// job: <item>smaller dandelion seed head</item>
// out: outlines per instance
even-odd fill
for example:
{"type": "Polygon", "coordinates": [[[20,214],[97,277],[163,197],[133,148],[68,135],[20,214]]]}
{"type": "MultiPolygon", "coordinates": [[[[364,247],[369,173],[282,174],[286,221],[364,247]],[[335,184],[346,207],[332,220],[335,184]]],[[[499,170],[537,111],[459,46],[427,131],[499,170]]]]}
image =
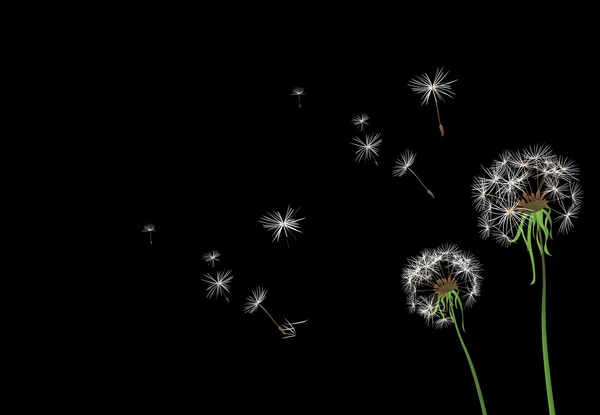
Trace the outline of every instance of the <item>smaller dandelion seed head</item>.
{"type": "Polygon", "coordinates": [[[565,212],[557,214],[557,218],[559,226],[559,234],[565,234],[569,232],[573,228],[573,224],[572,219],[577,218],[581,205],[573,203],[565,212]]]}
{"type": "Polygon", "coordinates": [[[371,118],[366,114],[361,114],[352,118],[351,122],[363,131],[365,125],[370,125],[367,121],[371,118]]]}
{"type": "Polygon", "coordinates": [[[560,176],[565,176],[572,179],[578,174],[580,170],[578,166],[571,160],[567,157],[563,156],[557,156],[555,163],[555,175],[560,176]]]}
{"type": "MultiPolygon", "coordinates": [[[[438,320],[448,317],[440,307],[440,301],[450,295],[456,295],[469,301],[467,307],[473,305],[476,298],[480,293],[479,289],[482,279],[481,275],[482,267],[477,257],[469,252],[463,251],[454,243],[443,245],[434,249],[424,249],[419,255],[409,258],[402,272],[401,277],[404,290],[407,294],[407,305],[410,312],[416,312],[423,317],[428,325],[435,325],[438,320]]],[[[438,323],[443,326],[447,321],[438,323]]]]}
{"type": "Polygon", "coordinates": [[[295,87],[296,88],[293,88],[291,96],[292,95],[304,95],[304,88],[302,87],[295,87]]]}
{"type": "Polygon", "coordinates": [[[490,236],[491,228],[489,221],[486,217],[479,217],[478,220],[477,226],[481,228],[480,231],[480,235],[482,239],[486,239],[490,236]]]}
{"type": "Polygon", "coordinates": [[[352,138],[354,142],[351,142],[351,144],[358,147],[356,151],[356,161],[360,161],[363,157],[366,160],[370,158],[375,159],[378,155],[378,148],[381,144],[382,140],[379,133],[373,134],[367,134],[364,141],[357,137],[352,138]]]}
{"type": "Polygon", "coordinates": [[[214,250],[214,251],[206,253],[202,256],[202,259],[213,267],[215,266],[215,262],[219,262],[220,261],[219,257],[221,255],[219,251],[214,250]]]}
{"type": "Polygon", "coordinates": [[[459,248],[456,244],[452,243],[446,243],[437,248],[437,252],[442,255],[442,259],[445,258],[450,258],[455,256],[459,254],[460,253],[460,249],[459,248]]]}
{"type": "Polygon", "coordinates": [[[422,101],[421,105],[426,105],[432,95],[437,104],[438,99],[444,102],[444,96],[451,98],[455,95],[453,91],[451,91],[451,84],[457,80],[447,82],[443,82],[446,76],[449,72],[444,73],[443,68],[438,68],[432,82],[432,80],[427,73],[420,75],[409,81],[409,85],[414,92],[422,95],[422,101]]]}
{"type": "Polygon", "coordinates": [[[202,279],[209,284],[207,297],[209,298],[213,296],[217,297],[220,295],[225,295],[225,292],[229,292],[229,283],[233,280],[233,275],[231,275],[232,270],[222,270],[216,272],[216,278],[207,273],[203,275],[207,279],[202,279]]]}
{"type": "Polygon", "coordinates": [[[522,152],[518,153],[513,153],[511,157],[507,161],[509,165],[518,171],[525,169],[527,169],[529,163],[531,159],[530,158],[526,152],[522,152]]]}
{"type": "Polygon", "coordinates": [[[463,299],[465,299],[465,306],[470,307],[474,305],[476,301],[476,298],[478,294],[479,293],[474,291],[466,294],[463,299]]]}
{"type": "Polygon", "coordinates": [[[254,290],[252,290],[251,295],[247,296],[247,300],[244,304],[244,312],[248,313],[252,313],[256,311],[259,305],[264,301],[266,297],[267,289],[263,289],[263,288],[259,286],[254,290]]]}
{"type": "Polygon", "coordinates": [[[453,324],[452,318],[450,316],[446,316],[444,317],[435,319],[434,326],[436,329],[440,329],[445,328],[453,324]]]}
{"type": "Polygon", "coordinates": [[[541,163],[547,160],[551,160],[554,156],[553,157],[552,151],[550,147],[546,145],[536,144],[528,147],[523,150],[524,157],[530,160],[536,161],[541,163]]]}
{"type": "Polygon", "coordinates": [[[545,198],[558,200],[568,196],[570,189],[570,183],[565,183],[561,182],[558,178],[554,177],[550,177],[544,181],[541,187],[541,196],[545,198]]]}
{"type": "Polygon", "coordinates": [[[401,154],[400,158],[397,160],[393,170],[393,175],[397,177],[402,177],[407,171],[414,162],[416,158],[416,153],[409,150],[407,150],[401,154]]]}
{"type": "Polygon", "coordinates": [[[142,232],[152,232],[156,230],[155,225],[151,223],[144,225],[142,232]]]}
{"type": "Polygon", "coordinates": [[[569,186],[569,190],[566,197],[570,197],[573,202],[573,203],[578,205],[582,202],[583,198],[583,192],[582,187],[579,182],[571,182],[569,186]]]}
{"type": "Polygon", "coordinates": [[[503,232],[497,231],[495,228],[491,233],[492,237],[496,242],[502,246],[506,247],[510,246],[513,242],[512,243],[512,239],[510,236],[503,232]]]}
{"type": "Polygon", "coordinates": [[[293,209],[288,206],[285,216],[284,216],[279,212],[273,212],[263,215],[259,220],[263,227],[265,229],[273,231],[273,242],[279,241],[282,232],[287,239],[289,234],[295,238],[294,232],[303,233],[300,229],[299,221],[306,219],[305,217],[301,218],[293,218],[299,209],[293,209]]]}

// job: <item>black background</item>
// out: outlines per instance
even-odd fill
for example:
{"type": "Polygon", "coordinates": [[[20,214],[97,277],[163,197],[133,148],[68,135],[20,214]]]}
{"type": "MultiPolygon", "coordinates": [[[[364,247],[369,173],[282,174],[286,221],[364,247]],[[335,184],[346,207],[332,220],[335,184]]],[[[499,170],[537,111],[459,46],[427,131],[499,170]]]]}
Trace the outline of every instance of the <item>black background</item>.
{"type": "Polygon", "coordinates": [[[569,120],[567,101],[552,98],[554,91],[523,87],[521,77],[543,76],[542,85],[558,77],[557,71],[540,75],[534,67],[497,66],[492,74],[482,65],[442,61],[410,61],[391,65],[353,64],[350,58],[328,61],[290,56],[265,63],[258,57],[202,60],[126,49],[102,64],[101,96],[111,96],[111,104],[102,110],[108,135],[103,143],[112,155],[106,163],[113,181],[114,211],[122,218],[119,241],[126,244],[128,265],[116,279],[119,288],[113,299],[119,314],[108,341],[122,370],[143,384],[167,383],[184,377],[199,378],[228,387],[251,387],[267,398],[272,394],[313,403],[324,397],[325,406],[344,411],[364,403],[376,412],[391,405],[436,414],[443,402],[457,402],[465,413],[479,413],[479,402],[468,365],[453,327],[438,330],[425,326],[423,319],[408,312],[399,277],[407,258],[450,241],[477,256],[484,267],[482,293],[476,305],[466,311],[464,339],[474,363],[490,414],[501,408],[520,408],[529,413],[546,413],[540,330],[541,277],[532,287],[530,258],[522,242],[505,249],[491,239],[480,240],[470,184],[501,152],[544,143],[578,163],[584,192],[583,207],[570,234],[557,236],[548,247],[548,338],[556,407],[564,407],[569,339],[575,330],[564,312],[566,291],[587,266],[579,259],[590,222],[592,195],[587,189],[592,181],[586,137],[576,130],[583,120],[569,120]],[[446,136],[439,136],[434,102],[424,105],[407,84],[412,77],[444,67],[456,96],[439,105],[446,136]],[[284,212],[288,205],[298,209],[302,233],[276,244],[258,222],[260,215],[274,211],[284,212]],[[297,327],[297,338],[285,339],[262,310],[245,315],[242,304],[257,285],[269,289],[263,305],[281,325],[285,316],[291,321],[310,320],[297,327]],[[230,304],[222,297],[207,299],[203,273],[232,269],[230,304]],[[352,137],[380,132],[382,140],[378,162],[356,162],[352,137]],[[432,199],[413,176],[392,177],[392,166],[406,148],[418,153],[413,169],[437,198],[432,199]],[[202,255],[216,249],[222,254],[214,270],[202,260],[202,255]],[[361,112],[371,116],[363,133],[349,121],[361,112]],[[147,223],[156,224],[152,246],[142,228],[147,223]],[[291,89],[303,86],[302,107],[291,89]]]}

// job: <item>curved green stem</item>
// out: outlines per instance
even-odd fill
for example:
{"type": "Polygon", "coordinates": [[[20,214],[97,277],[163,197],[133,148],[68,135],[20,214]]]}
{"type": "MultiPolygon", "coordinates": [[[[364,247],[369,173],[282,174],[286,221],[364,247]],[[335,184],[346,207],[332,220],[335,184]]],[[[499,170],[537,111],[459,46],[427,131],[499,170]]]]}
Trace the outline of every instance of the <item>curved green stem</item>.
{"type": "Polygon", "coordinates": [[[531,285],[535,283],[536,276],[531,235],[535,226],[535,238],[541,256],[542,266],[542,319],[541,323],[542,327],[542,345],[544,370],[549,411],[550,415],[555,415],[555,411],[552,388],[549,362],[546,325],[546,311],[547,307],[546,298],[546,275],[545,256],[550,254],[547,247],[548,239],[552,239],[552,221],[549,210],[542,209],[542,210],[534,212],[523,217],[516,235],[512,242],[517,241],[522,235],[531,259],[533,274],[533,279],[531,285]],[[527,225],[527,235],[523,229],[523,225],[527,225]]]}
{"type": "Polygon", "coordinates": [[[546,323],[546,277],[545,256],[543,251],[542,254],[542,328],[542,339],[543,357],[545,377],[547,394],[549,411],[550,415],[555,415],[555,411],[552,388],[550,371],[547,340],[546,323]]]}
{"type": "Polygon", "coordinates": [[[535,261],[532,246],[531,240],[531,236],[532,230],[536,223],[535,220],[536,217],[532,214],[527,214],[522,217],[517,233],[514,239],[511,240],[514,244],[520,237],[522,235],[527,249],[529,253],[533,272],[533,277],[532,281],[530,285],[535,284],[536,278],[535,261]],[[527,228],[527,233],[522,229],[525,225],[527,228]]]}
{"type": "Polygon", "coordinates": [[[477,391],[482,412],[483,415],[487,415],[484,401],[482,393],[476,373],[475,369],[467,349],[465,344],[460,334],[460,331],[456,323],[456,319],[454,317],[454,313],[452,305],[450,309],[456,330],[469,364],[473,377],[476,387],[477,391]]]}

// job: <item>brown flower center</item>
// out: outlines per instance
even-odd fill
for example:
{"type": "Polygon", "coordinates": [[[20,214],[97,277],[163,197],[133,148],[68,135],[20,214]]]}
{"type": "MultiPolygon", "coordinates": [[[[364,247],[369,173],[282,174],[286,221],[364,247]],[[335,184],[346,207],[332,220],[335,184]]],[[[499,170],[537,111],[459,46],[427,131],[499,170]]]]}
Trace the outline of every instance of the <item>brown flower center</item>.
{"type": "Polygon", "coordinates": [[[450,292],[458,289],[458,285],[455,278],[451,276],[447,278],[441,278],[437,280],[433,286],[434,290],[439,297],[443,297],[450,292]]]}
{"type": "Polygon", "coordinates": [[[527,213],[531,213],[539,211],[547,207],[548,200],[546,200],[540,193],[539,188],[535,194],[531,193],[529,194],[523,193],[522,199],[518,201],[517,207],[520,212],[527,213]]]}

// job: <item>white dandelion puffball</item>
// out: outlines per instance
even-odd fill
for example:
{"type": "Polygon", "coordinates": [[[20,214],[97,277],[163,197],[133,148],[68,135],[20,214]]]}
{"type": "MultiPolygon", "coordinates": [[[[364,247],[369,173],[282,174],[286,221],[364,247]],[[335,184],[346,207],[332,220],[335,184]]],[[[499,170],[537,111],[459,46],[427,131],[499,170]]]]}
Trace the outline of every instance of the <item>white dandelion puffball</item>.
{"type": "Polygon", "coordinates": [[[414,92],[422,95],[422,101],[421,105],[424,105],[428,103],[430,97],[432,96],[437,104],[438,100],[444,101],[444,96],[451,98],[454,93],[451,89],[451,84],[457,80],[447,82],[443,82],[444,79],[449,72],[444,73],[443,68],[437,68],[433,81],[432,81],[428,74],[424,74],[416,77],[416,78],[409,81],[409,85],[414,92]]]}
{"type": "Polygon", "coordinates": [[[264,289],[259,286],[254,290],[252,290],[251,295],[247,296],[247,300],[244,304],[244,312],[251,314],[256,311],[260,304],[264,301],[266,297],[267,289],[264,289]]]}
{"type": "Polygon", "coordinates": [[[225,292],[229,293],[229,284],[233,278],[231,274],[231,270],[225,270],[221,271],[217,271],[216,278],[207,273],[203,275],[208,279],[202,279],[209,284],[207,297],[208,298],[212,297],[214,294],[216,298],[220,295],[225,295],[225,292]]]}
{"type": "Polygon", "coordinates": [[[381,134],[378,133],[374,134],[367,134],[364,141],[363,141],[357,137],[353,138],[354,142],[351,142],[351,144],[358,147],[356,151],[356,161],[359,162],[363,158],[367,160],[372,157],[374,161],[378,154],[378,148],[382,141],[383,140],[379,138],[381,134]]]}
{"type": "Polygon", "coordinates": [[[416,312],[423,317],[428,325],[438,328],[443,328],[452,324],[452,314],[448,308],[462,308],[462,300],[465,300],[464,307],[472,307],[480,293],[482,279],[481,274],[482,268],[478,259],[471,253],[462,251],[454,244],[447,244],[434,249],[425,249],[418,256],[410,258],[401,275],[404,291],[407,295],[407,303],[410,313],[416,312]]]}
{"type": "Polygon", "coordinates": [[[416,153],[409,151],[411,150],[406,150],[401,156],[401,158],[397,160],[393,170],[393,175],[397,177],[402,177],[414,162],[416,157],[416,153]]]}
{"type": "Polygon", "coordinates": [[[293,218],[296,211],[295,209],[291,209],[289,204],[284,218],[280,212],[272,212],[262,216],[259,221],[265,229],[273,231],[273,238],[272,242],[279,241],[282,231],[287,239],[288,237],[288,233],[293,236],[294,232],[302,233],[298,222],[306,218],[293,218]]]}
{"type": "Polygon", "coordinates": [[[366,114],[361,114],[356,116],[350,121],[362,131],[364,130],[364,126],[369,124],[367,121],[371,118],[366,114]]]}
{"type": "Polygon", "coordinates": [[[209,252],[203,255],[202,258],[204,261],[208,263],[214,268],[215,264],[215,262],[219,262],[220,261],[219,256],[221,255],[219,251],[212,250],[214,251],[210,252],[209,252]]]}
{"type": "Polygon", "coordinates": [[[154,232],[155,230],[156,229],[154,224],[150,223],[143,226],[142,232],[154,232]]]}
{"type": "Polygon", "coordinates": [[[290,95],[294,95],[298,96],[299,102],[299,107],[301,107],[301,101],[300,96],[304,95],[304,89],[301,87],[296,87],[292,90],[292,94],[290,95]]]}
{"type": "Polygon", "coordinates": [[[296,87],[294,88],[293,88],[291,96],[292,95],[298,95],[296,96],[304,95],[304,89],[301,87],[296,87]]]}
{"type": "Polygon", "coordinates": [[[526,221],[536,222],[550,231],[554,222],[559,225],[558,232],[562,234],[568,233],[573,227],[572,219],[577,217],[582,203],[582,188],[577,178],[580,169],[566,157],[555,155],[550,147],[545,145],[534,145],[519,151],[506,151],[501,154],[499,160],[494,160],[490,167],[483,168],[484,175],[476,177],[471,187],[475,209],[479,212],[478,225],[482,239],[487,239],[490,235],[503,246],[508,246],[519,234],[519,229],[523,230],[523,224],[530,225],[526,221]]]}

